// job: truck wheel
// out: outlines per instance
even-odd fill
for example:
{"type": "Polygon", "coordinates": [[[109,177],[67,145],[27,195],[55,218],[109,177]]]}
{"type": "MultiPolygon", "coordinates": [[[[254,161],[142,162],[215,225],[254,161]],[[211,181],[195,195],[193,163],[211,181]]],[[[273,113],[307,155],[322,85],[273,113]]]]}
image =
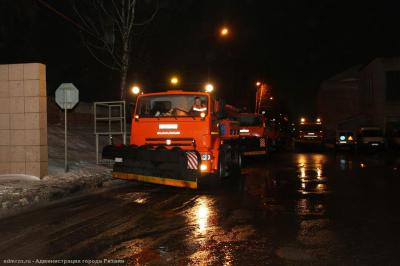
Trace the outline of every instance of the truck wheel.
{"type": "Polygon", "coordinates": [[[235,174],[240,174],[242,165],[242,155],[240,151],[238,150],[236,150],[231,153],[233,153],[232,168],[232,173],[235,174]]]}
{"type": "Polygon", "coordinates": [[[156,149],[157,151],[162,150],[167,150],[167,148],[165,146],[161,145],[159,147],[158,145],[156,149]]]}
{"type": "Polygon", "coordinates": [[[217,174],[218,178],[223,178],[227,176],[226,166],[226,162],[225,157],[226,159],[225,151],[221,149],[218,162],[218,167],[217,174]]]}

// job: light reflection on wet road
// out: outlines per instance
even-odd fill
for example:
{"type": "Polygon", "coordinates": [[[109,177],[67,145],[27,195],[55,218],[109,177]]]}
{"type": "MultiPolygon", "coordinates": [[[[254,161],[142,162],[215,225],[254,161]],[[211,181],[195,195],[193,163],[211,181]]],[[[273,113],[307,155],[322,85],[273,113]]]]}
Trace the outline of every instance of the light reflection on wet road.
{"type": "Polygon", "coordinates": [[[277,154],[267,162],[262,159],[247,160],[241,177],[220,182],[205,182],[201,191],[194,191],[148,185],[133,184],[113,190],[81,197],[6,219],[0,220],[0,258],[120,258],[133,265],[335,265],[377,265],[396,264],[400,258],[398,251],[400,244],[398,226],[400,222],[398,211],[397,187],[399,183],[399,162],[395,156],[309,153],[287,153],[277,154]]]}
{"type": "Polygon", "coordinates": [[[305,195],[308,194],[325,194],[329,192],[326,185],[327,179],[323,172],[324,161],[325,157],[321,154],[298,154],[297,163],[301,185],[299,192],[305,195]]]}

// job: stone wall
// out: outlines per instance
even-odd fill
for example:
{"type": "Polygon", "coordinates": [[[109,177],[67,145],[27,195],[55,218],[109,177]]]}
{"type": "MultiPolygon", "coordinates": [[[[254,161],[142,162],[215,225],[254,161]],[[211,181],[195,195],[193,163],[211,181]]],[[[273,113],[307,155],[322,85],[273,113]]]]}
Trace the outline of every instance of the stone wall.
{"type": "Polygon", "coordinates": [[[47,175],[48,165],[47,121],[46,78],[46,70],[45,65],[37,63],[30,63],[28,64],[20,64],[0,65],[0,174],[27,174],[41,177],[47,175]]]}

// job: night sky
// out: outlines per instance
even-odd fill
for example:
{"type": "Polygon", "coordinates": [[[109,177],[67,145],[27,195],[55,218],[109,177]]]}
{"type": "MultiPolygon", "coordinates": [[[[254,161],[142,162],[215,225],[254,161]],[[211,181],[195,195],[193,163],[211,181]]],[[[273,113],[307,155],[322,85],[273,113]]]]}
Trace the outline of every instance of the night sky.
{"type": "MultiPolygon", "coordinates": [[[[169,0],[163,2],[162,8],[152,23],[141,28],[134,42],[131,66],[129,70],[129,85],[139,81],[146,91],[165,90],[170,74],[178,74],[182,79],[183,87],[200,88],[208,78],[216,83],[219,96],[226,98],[228,102],[240,106],[249,106],[253,104],[256,80],[263,80],[272,85],[274,96],[293,114],[311,114],[315,109],[315,101],[320,82],[356,64],[366,64],[375,57],[400,55],[400,21],[398,1],[333,1],[297,1],[213,0],[169,0]],[[221,25],[228,25],[233,33],[226,39],[219,39],[217,32],[221,25]]],[[[79,30],[70,22],[33,0],[0,0],[0,63],[41,62],[47,64],[48,92],[50,96],[61,82],[73,82],[80,90],[81,98],[86,101],[118,99],[119,85],[118,73],[105,68],[92,58],[81,42],[79,30]]],[[[45,1],[70,18],[76,19],[69,0],[45,1]]],[[[137,10],[139,16],[152,2],[142,0],[137,10]]]]}

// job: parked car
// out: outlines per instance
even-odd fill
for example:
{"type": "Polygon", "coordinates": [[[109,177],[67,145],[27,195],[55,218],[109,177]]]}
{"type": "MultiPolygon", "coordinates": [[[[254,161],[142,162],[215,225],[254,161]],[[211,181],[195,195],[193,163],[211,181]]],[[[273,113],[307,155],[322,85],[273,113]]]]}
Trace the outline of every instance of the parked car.
{"type": "Polygon", "coordinates": [[[350,130],[338,130],[336,131],[335,146],[335,150],[344,149],[349,149],[353,150],[356,148],[357,140],[356,142],[355,132],[350,130]]]}
{"type": "Polygon", "coordinates": [[[385,138],[383,132],[379,127],[375,127],[371,126],[372,127],[361,127],[359,131],[357,143],[359,148],[381,148],[381,149],[385,148],[385,138]]]}

